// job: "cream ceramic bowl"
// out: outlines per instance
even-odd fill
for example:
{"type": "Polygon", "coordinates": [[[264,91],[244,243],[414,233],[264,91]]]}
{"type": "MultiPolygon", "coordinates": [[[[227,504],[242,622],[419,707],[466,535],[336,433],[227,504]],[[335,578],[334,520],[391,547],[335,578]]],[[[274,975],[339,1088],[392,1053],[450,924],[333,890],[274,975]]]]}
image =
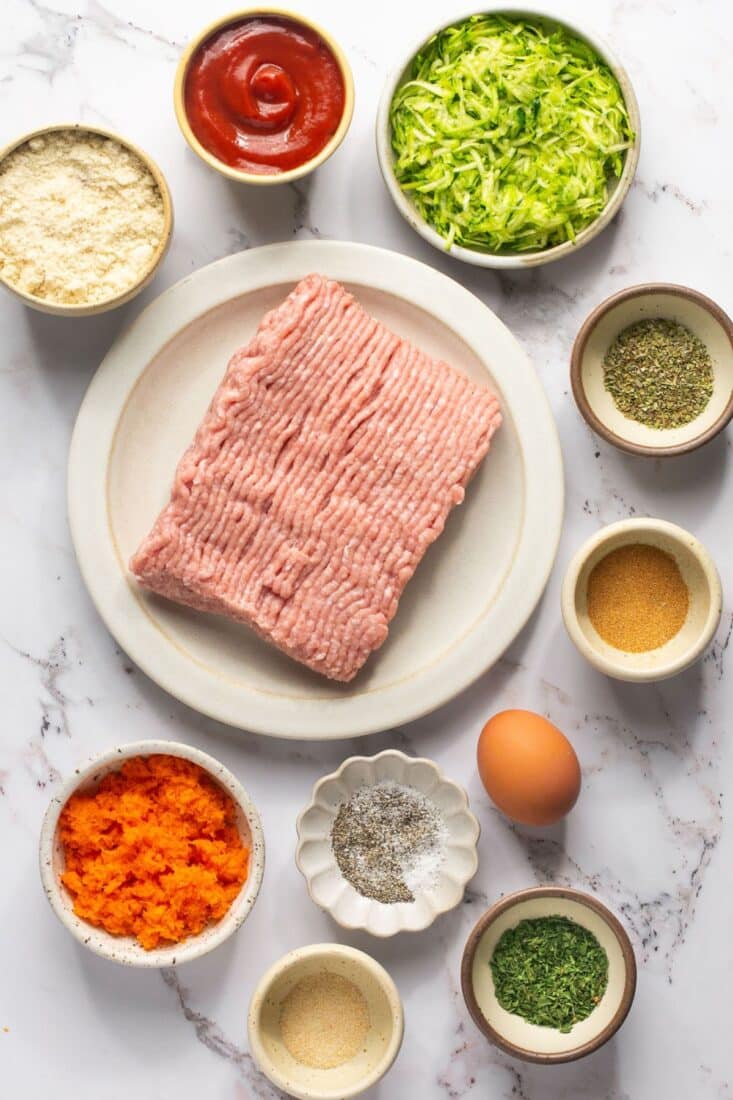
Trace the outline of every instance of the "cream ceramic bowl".
{"type": "Polygon", "coordinates": [[[660,457],[690,452],[708,442],[727,426],[733,415],[733,321],[715,302],[695,290],[673,284],[651,283],[631,287],[611,296],[594,309],[582,326],[574,343],[571,359],[571,380],[574,396],[580,412],[594,431],[613,445],[632,454],[660,457]],[[705,410],[694,420],[680,428],[663,430],[650,428],[627,417],[619,411],[604,385],[604,357],[617,335],[632,323],[651,318],[662,318],[678,322],[693,332],[706,346],[710,354],[714,375],[713,394],[705,410]]]}
{"type": "Polygon", "coordinates": [[[473,265],[491,268],[523,268],[541,265],[572,255],[596,237],[611,221],[618,212],[631,186],[636,170],[640,152],[641,122],[638,104],[631,82],[624,68],[609,47],[588,30],[544,10],[527,6],[489,5],[441,22],[427,33],[422,33],[387,80],[379,104],[376,122],[376,141],[379,164],[387,188],[398,210],[415,231],[434,247],[454,258],[473,265]],[[434,35],[447,28],[462,22],[473,14],[496,14],[524,18],[562,27],[589,44],[607,65],[617,79],[624,98],[635,140],[627,152],[621,177],[609,183],[609,195],[607,205],[597,219],[579,233],[574,242],[568,241],[537,252],[492,253],[455,245],[448,249],[444,240],[423,218],[399,184],[394,173],[389,116],[392,99],[401,84],[414,57],[434,35]]]}
{"type": "Polygon", "coordinates": [[[128,149],[141,160],[154,178],[162,198],[164,214],[164,224],[160,241],[152,256],[144,273],[135,283],[119,294],[102,302],[87,304],[65,304],[55,303],[21,290],[0,275],[0,284],[28,306],[42,312],[59,316],[78,317],[99,314],[118,307],[131,300],[150,283],[157,271],[168,249],[171,240],[173,227],[173,208],[170,192],[164,176],[157,164],[137,146],[115,132],[99,127],[73,123],[66,123],[41,128],[22,135],[0,150],[0,163],[17,148],[35,138],[58,131],[75,131],[102,136],[113,140],[128,149]]]}
{"type": "Polygon", "coordinates": [[[341,144],[349,128],[353,115],[355,97],[353,76],[346,56],[337,42],[321,27],[311,19],[288,9],[266,5],[256,5],[233,12],[210,23],[187,45],[179,61],[174,84],[174,107],[177,121],[185,139],[191,148],[204,162],[229,179],[258,186],[274,185],[292,182],[310,173],[326,161],[341,144]],[[190,125],[185,107],[185,81],[192,59],[202,44],[215,33],[231,25],[256,16],[272,16],[290,20],[313,31],[321,37],[335,58],[341,72],[344,86],[344,109],[338,128],[322,150],[309,160],[289,171],[263,174],[246,172],[226,164],[205,148],[196,137],[190,125]]]}
{"type": "Polygon", "coordinates": [[[501,899],[482,916],[469,936],[462,960],[461,979],[463,994],[474,1023],[490,1041],[512,1056],[526,1061],[547,1064],[573,1061],[593,1052],[607,1042],[623,1024],[633,1001],[636,985],[636,963],[629,937],[618,919],[594,897],[577,890],[554,887],[536,887],[513,893],[501,899]],[[552,1028],[535,1025],[504,1009],[497,1000],[490,965],[492,954],[502,934],[523,920],[556,915],[568,917],[591,931],[607,954],[609,965],[607,988],[598,1005],[586,1019],[578,1023],[566,1034],[552,1028]]]}
{"type": "Polygon", "coordinates": [[[404,1029],[403,1010],[398,990],[386,970],[367,954],[351,947],[337,944],[317,944],[295,950],[286,955],[265,973],[253,993],[248,1014],[248,1032],[250,1051],[258,1067],[276,1087],[301,1100],[348,1100],[377,1083],[391,1067],[400,1049],[404,1029]],[[280,1029],[280,1015],[283,1000],[300,980],[324,972],[338,974],[356,985],[365,997],[369,1012],[370,1024],[363,1051],[342,1065],[329,1069],[313,1069],[295,1060],[284,1045],[280,1029]]]}
{"type": "Polygon", "coordinates": [[[462,899],[466,885],[476,872],[478,864],[477,846],[480,830],[478,822],[469,809],[467,797],[462,788],[445,777],[435,763],[425,758],[413,758],[395,750],[388,750],[372,757],[350,757],[334,772],[316,782],[310,803],[297,819],[296,864],[305,878],[310,898],[344,928],[365,930],[375,936],[388,937],[402,931],[419,931],[433,923],[437,916],[455,907],[462,899]],[[429,887],[416,894],[413,902],[384,903],[362,896],[341,874],[331,847],[331,832],[340,806],[360,788],[389,780],[416,789],[432,800],[442,813],[447,833],[445,857],[429,887]]]}
{"type": "Polygon", "coordinates": [[[684,670],[699,658],[712,640],[719,623],[722,609],[722,590],[717,570],[709,553],[693,535],[672,523],[656,519],[636,518],[615,523],[603,528],[583,544],[570,562],[563,583],[561,597],[563,617],[567,631],[579,651],[589,662],[606,675],[620,680],[640,682],[666,679],[684,670]],[[687,618],[678,634],[660,648],[642,653],[626,653],[607,644],[596,631],[589,619],[587,608],[587,587],[590,574],[595,565],[615,548],[636,543],[657,546],[674,558],[689,589],[690,604],[687,618]]]}
{"type": "Polygon", "coordinates": [[[257,898],[263,876],[265,859],[264,838],[258,813],[248,794],[232,773],[212,757],[190,746],[170,741],[146,740],[124,745],[100,755],[74,771],[51,801],[43,821],[40,839],[40,870],[43,887],[53,911],[68,931],[82,944],[97,954],[120,964],[149,968],[173,966],[201,957],[220,945],[241,926],[249,914],[257,898]],[[71,897],[59,879],[64,867],[63,851],[58,836],[59,816],[70,796],[78,790],[92,790],[107,773],[119,770],[123,761],[133,757],[166,754],[190,760],[201,767],[233,800],[236,806],[240,833],[250,849],[250,864],[248,878],[225,916],[199,934],[176,944],[147,951],[131,937],[114,936],[89,924],[75,915],[71,897]]]}

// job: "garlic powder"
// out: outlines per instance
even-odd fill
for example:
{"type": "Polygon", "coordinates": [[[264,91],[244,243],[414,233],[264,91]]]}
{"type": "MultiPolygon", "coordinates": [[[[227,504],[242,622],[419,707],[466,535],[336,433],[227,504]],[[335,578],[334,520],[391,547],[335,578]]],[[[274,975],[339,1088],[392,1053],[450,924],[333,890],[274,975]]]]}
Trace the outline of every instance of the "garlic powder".
{"type": "Polygon", "coordinates": [[[147,272],[164,235],[165,213],[161,190],[146,164],[131,150],[115,140],[97,134],[73,129],[48,132],[33,138],[15,149],[0,163],[0,276],[18,290],[57,304],[93,304],[108,301],[131,289],[147,272]]]}

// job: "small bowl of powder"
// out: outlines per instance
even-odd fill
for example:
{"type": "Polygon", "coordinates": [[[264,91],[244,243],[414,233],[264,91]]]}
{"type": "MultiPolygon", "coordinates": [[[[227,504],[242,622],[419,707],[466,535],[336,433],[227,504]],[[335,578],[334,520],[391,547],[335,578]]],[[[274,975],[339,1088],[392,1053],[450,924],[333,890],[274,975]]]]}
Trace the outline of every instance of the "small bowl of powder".
{"type": "Polygon", "coordinates": [[[348,1100],[377,1083],[391,1067],[400,1049],[404,1027],[402,1003],[394,981],[379,963],[362,951],[340,944],[317,944],[294,950],[275,963],[260,980],[253,994],[248,1013],[249,1048],[258,1067],[276,1087],[302,1100],[348,1100]]]}
{"type": "Polygon", "coordinates": [[[580,653],[601,672],[620,680],[640,682],[661,680],[674,676],[698,660],[710,644],[719,624],[722,607],[722,589],[717,569],[708,551],[692,534],[674,524],[658,519],[634,518],[604,527],[581,546],[567,568],[562,589],[562,612],[567,631],[580,653]]]}
{"type": "Polygon", "coordinates": [[[412,758],[394,749],[373,757],[349,757],[336,772],[322,778],[314,787],[311,802],[297,819],[296,864],[305,878],[311,899],[343,927],[364,930],[381,937],[427,928],[438,916],[460,904],[467,883],[477,871],[478,822],[470,811],[464,790],[444,776],[435,763],[425,758],[412,758]]]}
{"type": "Polygon", "coordinates": [[[675,284],[651,283],[626,288],[599,304],[585,321],[576,338],[571,355],[571,384],[578,409],[594,432],[618,448],[634,455],[660,457],[689,453],[713,439],[733,419],[733,322],[720,306],[696,290],[675,284]]]}
{"type": "Polygon", "coordinates": [[[97,314],[124,304],[144,288],[153,277],[170,243],[173,221],[171,197],[162,172],[148,156],[126,140],[104,129],[72,124],[44,128],[18,138],[0,152],[0,282],[27,305],[43,312],[69,316],[97,314]]]}

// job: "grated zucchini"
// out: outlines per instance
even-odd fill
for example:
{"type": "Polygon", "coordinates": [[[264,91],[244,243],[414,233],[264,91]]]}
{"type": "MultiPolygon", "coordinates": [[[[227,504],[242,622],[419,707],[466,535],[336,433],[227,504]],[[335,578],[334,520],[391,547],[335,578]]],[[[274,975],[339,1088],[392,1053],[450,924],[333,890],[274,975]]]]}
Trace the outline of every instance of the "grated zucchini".
{"type": "Polygon", "coordinates": [[[424,219],[451,245],[493,252],[539,251],[572,239],[601,214],[608,200],[609,180],[622,174],[625,152],[635,141],[622,92],[612,72],[589,45],[562,28],[549,29],[539,23],[495,15],[477,15],[439,32],[414,58],[406,78],[393,97],[390,112],[395,176],[424,219]]]}

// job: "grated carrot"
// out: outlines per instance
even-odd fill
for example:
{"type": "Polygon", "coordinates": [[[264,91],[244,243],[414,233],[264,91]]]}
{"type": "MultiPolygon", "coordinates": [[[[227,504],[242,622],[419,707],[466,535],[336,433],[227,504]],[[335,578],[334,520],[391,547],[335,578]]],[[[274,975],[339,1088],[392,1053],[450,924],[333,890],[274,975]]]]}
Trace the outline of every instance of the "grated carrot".
{"type": "Polygon", "coordinates": [[[237,828],[235,803],[196,763],[168,754],[126,759],[119,771],[108,774],[94,792],[73,794],[61,813],[59,825],[65,860],[62,882],[73,897],[75,914],[114,935],[134,936],[147,951],[200,933],[209,922],[223,918],[247,878],[250,854],[237,828]]]}

